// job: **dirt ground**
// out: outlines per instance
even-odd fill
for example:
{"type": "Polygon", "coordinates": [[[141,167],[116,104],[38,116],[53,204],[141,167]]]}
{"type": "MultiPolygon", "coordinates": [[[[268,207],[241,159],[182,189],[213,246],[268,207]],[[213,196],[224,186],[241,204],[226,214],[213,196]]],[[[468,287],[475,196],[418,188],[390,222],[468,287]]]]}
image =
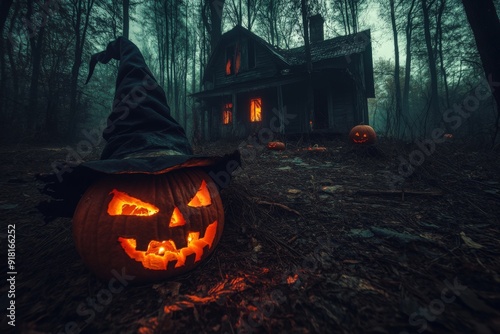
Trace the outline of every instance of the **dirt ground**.
{"type": "MultiPolygon", "coordinates": [[[[215,253],[197,269],[171,280],[141,285],[127,284],[122,290],[104,298],[108,283],[97,279],[82,263],[73,245],[70,219],[61,218],[46,224],[34,206],[45,197],[37,191],[41,184],[34,179],[35,173],[50,172],[52,162],[65,159],[71,146],[13,146],[0,148],[0,212],[3,216],[0,237],[3,249],[2,272],[8,272],[6,255],[7,225],[15,223],[15,281],[16,331],[27,333],[222,333],[500,333],[500,160],[498,150],[474,150],[452,141],[437,145],[433,154],[416,153],[417,146],[383,141],[371,148],[355,147],[340,139],[290,140],[285,151],[271,151],[256,143],[241,142],[208,144],[197,148],[198,153],[221,154],[240,147],[245,161],[222,196],[226,213],[225,231],[215,253]],[[411,170],[400,168],[400,157],[420,165],[411,170]],[[315,144],[326,147],[326,151],[306,149],[315,144]]],[[[1,293],[5,312],[9,286],[2,286],[1,293]]],[[[96,159],[99,153],[97,149],[85,159],[96,159]]],[[[10,328],[4,314],[1,328],[10,328]]]]}

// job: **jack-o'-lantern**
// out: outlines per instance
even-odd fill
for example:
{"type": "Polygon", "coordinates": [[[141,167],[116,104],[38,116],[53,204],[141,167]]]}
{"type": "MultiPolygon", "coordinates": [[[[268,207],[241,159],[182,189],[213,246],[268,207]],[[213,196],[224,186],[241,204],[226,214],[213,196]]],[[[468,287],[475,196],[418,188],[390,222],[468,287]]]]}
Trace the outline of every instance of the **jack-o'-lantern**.
{"type": "Polygon", "coordinates": [[[364,125],[362,124],[360,125],[354,126],[351,130],[348,137],[352,143],[360,145],[370,145],[376,143],[377,139],[376,133],[372,127],[368,125],[364,125]]]}
{"type": "Polygon", "coordinates": [[[73,219],[73,231],[76,247],[86,265],[100,278],[111,278],[113,268],[119,272],[124,269],[127,275],[135,276],[134,281],[148,281],[167,278],[183,273],[197,266],[213,252],[221,236],[224,223],[224,211],[216,184],[203,170],[193,167],[158,175],[140,174],[123,174],[106,176],[90,186],[81,199],[75,211],[73,219]]]}
{"type": "Polygon", "coordinates": [[[285,143],[278,141],[270,141],[272,142],[268,142],[267,147],[268,149],[273,150],[285,150],[285,143]]]}

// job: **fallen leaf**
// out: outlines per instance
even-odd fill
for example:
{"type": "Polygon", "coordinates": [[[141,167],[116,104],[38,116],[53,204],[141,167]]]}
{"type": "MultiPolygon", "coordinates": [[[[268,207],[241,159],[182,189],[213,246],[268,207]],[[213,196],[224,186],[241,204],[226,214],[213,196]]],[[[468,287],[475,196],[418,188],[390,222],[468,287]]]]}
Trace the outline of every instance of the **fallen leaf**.
{"type": "Polygon", "coordinates": [[[374,236],[374,233],[369,230],[363,229],[351,229],[349,233],[349,235],[356,237],[366,238],[370,238],[374,236]]]}
{"type": "Polygon", "coordinates": [[[484,247],[484,246],[478,243],[477,243],[467,236],[466,235],[464,231],[460,232],[460,235],[462,239],[465,243],[468,246],[475,249],[480,249],[484,247]]]}
{"type": "Polygon", "coordinates": [[[482,312],[488,314],[499,314],[497,310],[494,309],[488,305],[481,299],[479,298],[475,292],[470,289],[466,289],[462,291],[461,290],[459,297],[468,307],[477,312],[482,312]]]}
{"type": "Polygon", "coordinates": [[[341,185],[335,185],[331,186],[324,186],[321,188],[323,192],[332,194],[335,193],[342,192],[344,189],[345,188],[341,185]]]}
{"type": "Polygon", "coordinates": [[[343,263],[350,264],[356,264],[360,263],[360,261],[351,259],[346,259],[342,261],[343,263]]]}
{"type": "Polygon", "coordinates": [[[0,209],[4,210],[8,210],[13,209],[19,206],[17,205],[19,204],[15,204],[5,203],[7,204],[2,204],[0,205],[0,209]]]}

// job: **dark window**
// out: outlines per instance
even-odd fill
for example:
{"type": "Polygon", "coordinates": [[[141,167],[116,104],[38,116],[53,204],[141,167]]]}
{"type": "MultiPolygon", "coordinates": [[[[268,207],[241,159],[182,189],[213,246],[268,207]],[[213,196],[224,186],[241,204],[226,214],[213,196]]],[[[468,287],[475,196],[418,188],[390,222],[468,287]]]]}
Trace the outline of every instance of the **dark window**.
{"type": "Polygon", "coordinates": [[[248,69],[251,69],[255,67],[255,51],[254,44],[252,40],[248,40],[247,50],[248,64],[248,69]]]}

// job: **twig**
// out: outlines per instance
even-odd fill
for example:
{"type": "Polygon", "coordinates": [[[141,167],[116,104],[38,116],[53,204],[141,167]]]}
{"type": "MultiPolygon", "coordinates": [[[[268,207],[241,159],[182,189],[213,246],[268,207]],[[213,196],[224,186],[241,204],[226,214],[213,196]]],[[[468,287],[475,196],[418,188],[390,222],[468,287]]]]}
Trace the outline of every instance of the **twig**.
{"type": "Polygon", "coordinates": [[[444,194],[441,190],[427,191],[410,191],[406,190],[402,191],[386,190],[371,190],[367,189],[369,190],[355,190],[356,194],[363,195],[404,195],[402,194],[409,195],[434,196],[440,196],[444,194]]]}
{"type": "Polygon", "coordinates": [[[283,204],[279,203],[257,200],[256,203],[259,204],[263,205],[276,206],[293,213],[299,216],[302,216],[299,212],[283,204]]]}

